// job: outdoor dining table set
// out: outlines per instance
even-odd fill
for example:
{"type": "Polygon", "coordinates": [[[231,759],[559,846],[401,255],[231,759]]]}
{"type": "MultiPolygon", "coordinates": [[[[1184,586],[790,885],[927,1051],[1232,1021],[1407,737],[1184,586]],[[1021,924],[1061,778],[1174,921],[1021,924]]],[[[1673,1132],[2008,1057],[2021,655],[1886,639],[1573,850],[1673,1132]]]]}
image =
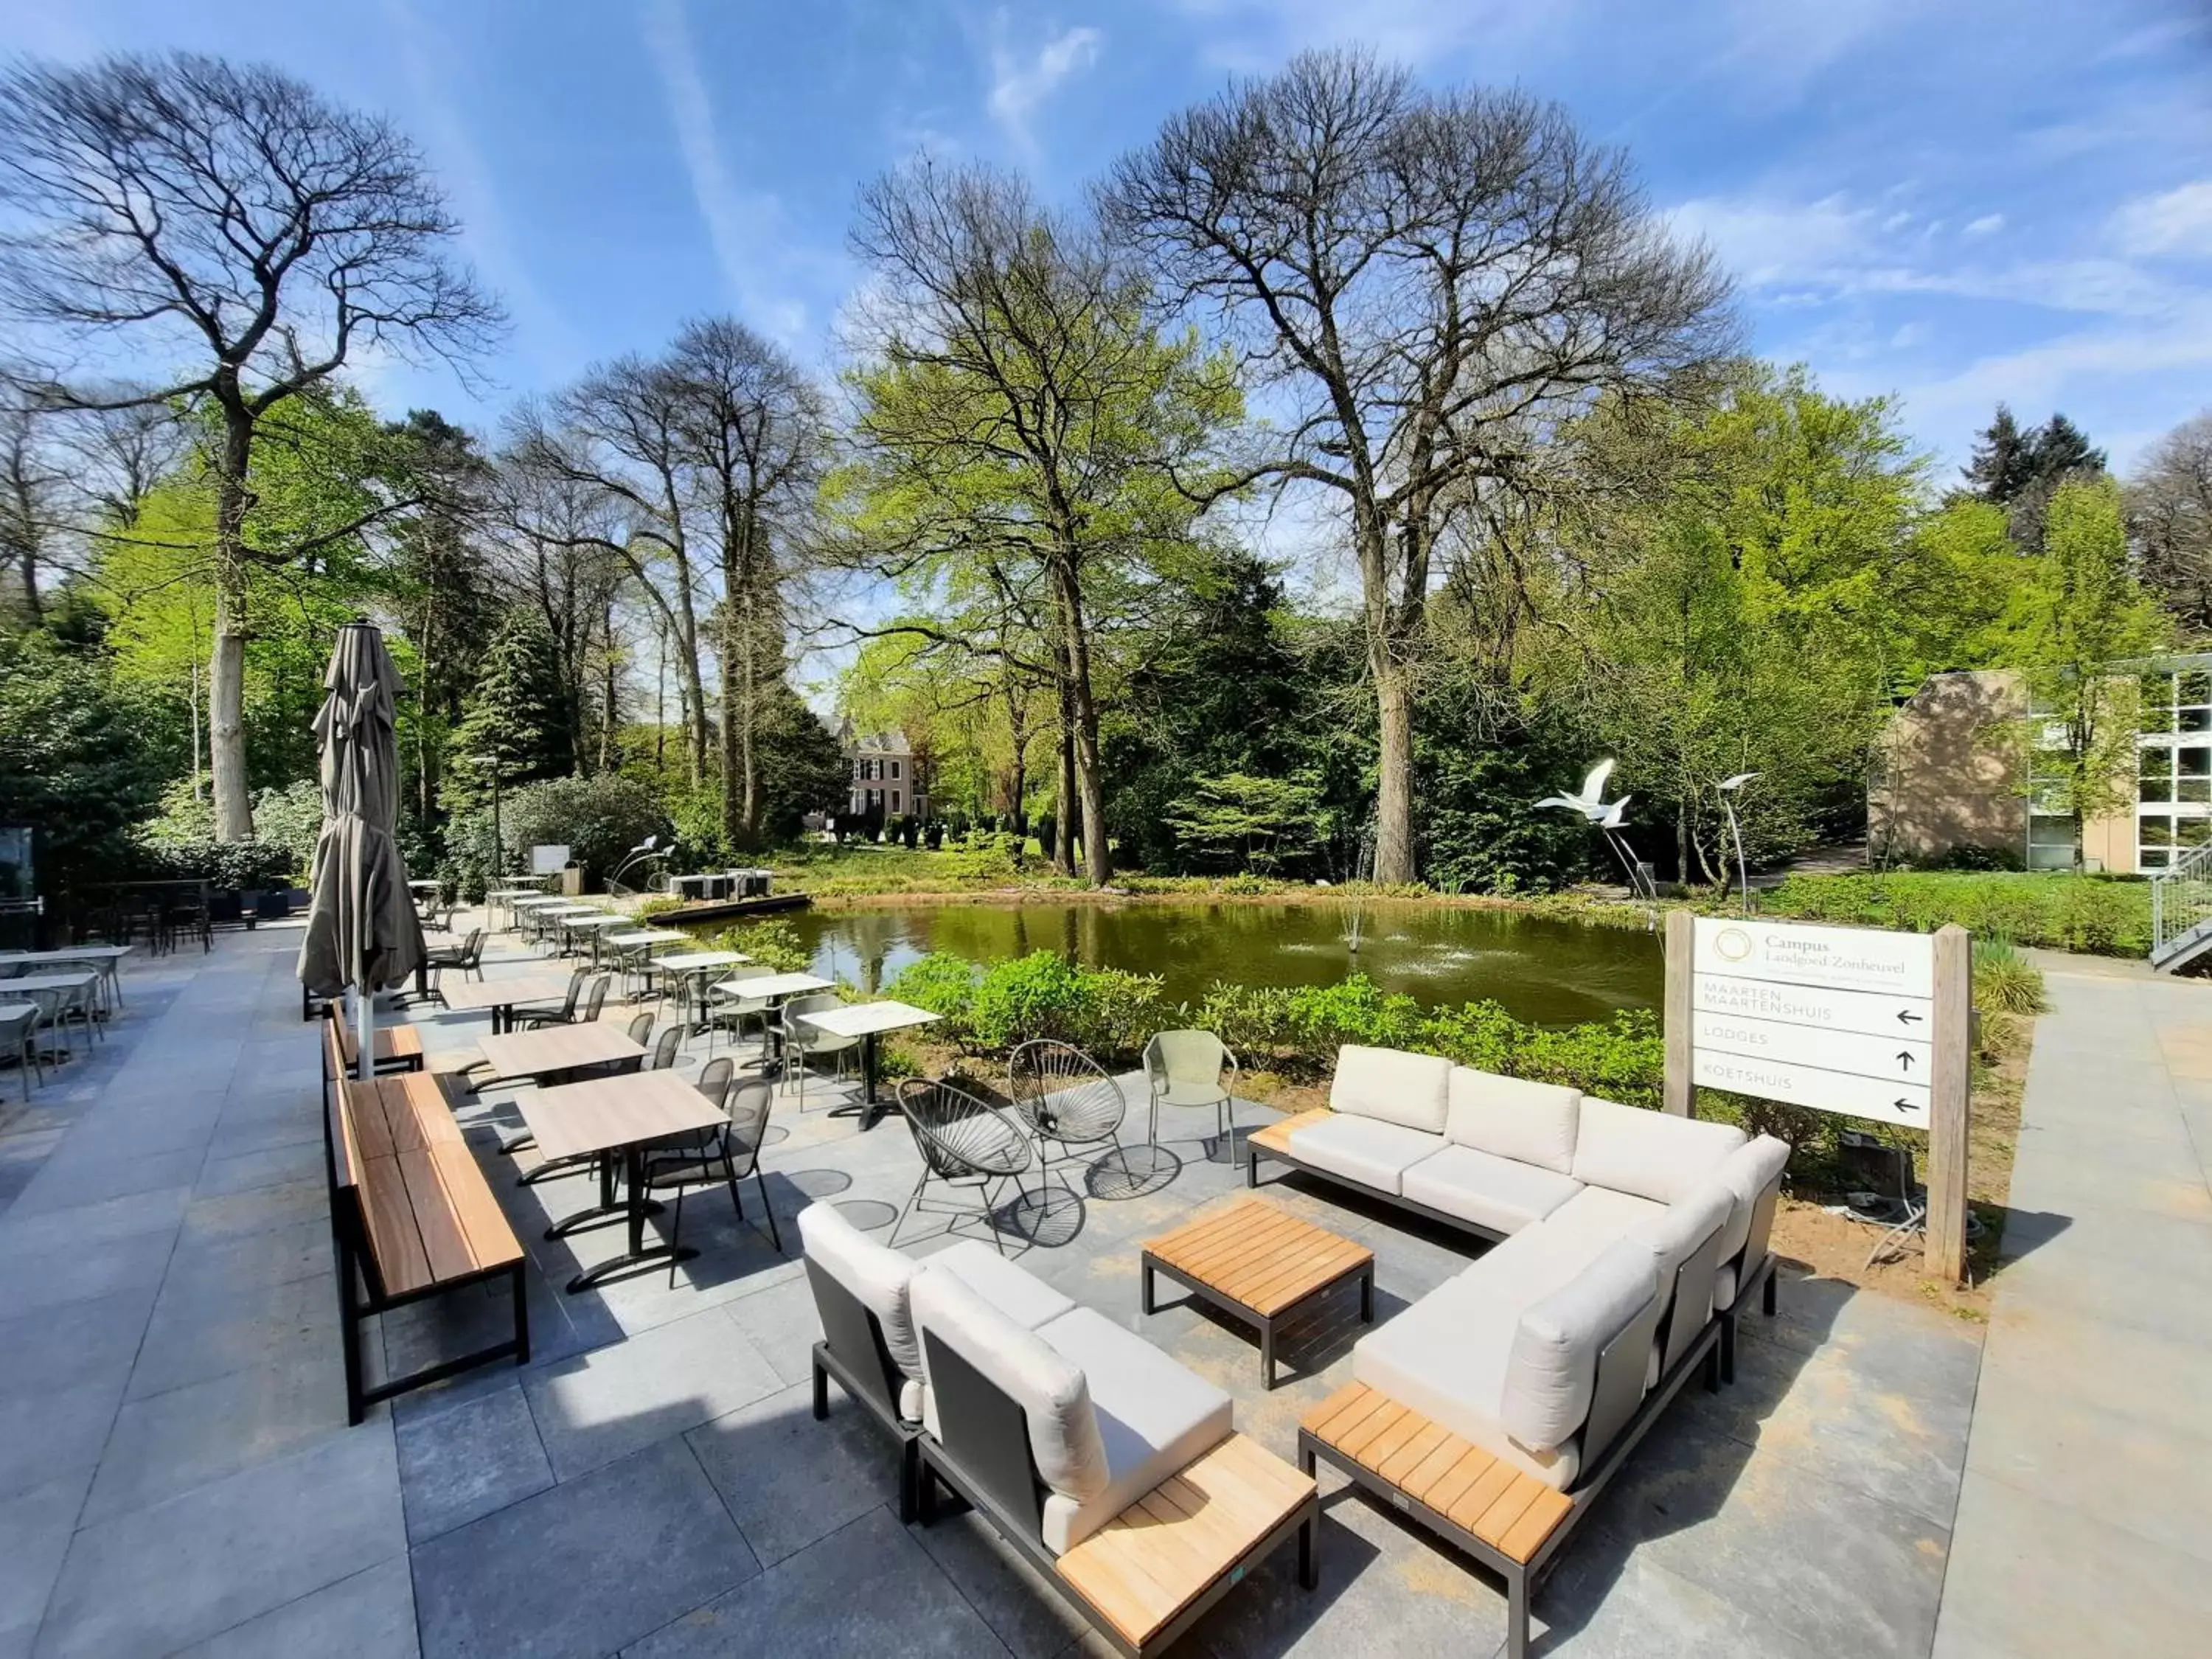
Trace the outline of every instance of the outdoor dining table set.
{"type": "Polygon", "coordinates": [[[96,945],[44,951],[0,951],[0,1050],[15,1060],[23,1073],[22,1094],[27,1101],[33,1072],[43,1075],[44,1061],[73,1056],[76,1048],[68,1027],[74,1018],[89,1039],[123,1005],[118,964],[135,948],[129,945],[96,945]],[[40,1033],[49,1030],[59,1030],[64,1048],[58,1056],[50,1043],[41,1048],[40,1033]]]}

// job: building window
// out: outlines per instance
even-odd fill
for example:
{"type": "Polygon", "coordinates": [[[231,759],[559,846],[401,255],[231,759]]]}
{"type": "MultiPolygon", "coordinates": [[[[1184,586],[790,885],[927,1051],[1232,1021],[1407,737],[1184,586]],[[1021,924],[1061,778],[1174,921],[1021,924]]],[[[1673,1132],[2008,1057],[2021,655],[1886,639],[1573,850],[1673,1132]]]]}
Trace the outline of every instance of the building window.
{"type": "Polygon", "coordinates": [[[900,781],[902,775],[902,767],[900,762],[895,759],[889,762],[889,778],[893,781],[900,781]]]}
{"type": "Polygon", "coordinates": [[[890,792],[890,810],[894,814],[901,811],[901,792],[896,788],[890,792]]]}

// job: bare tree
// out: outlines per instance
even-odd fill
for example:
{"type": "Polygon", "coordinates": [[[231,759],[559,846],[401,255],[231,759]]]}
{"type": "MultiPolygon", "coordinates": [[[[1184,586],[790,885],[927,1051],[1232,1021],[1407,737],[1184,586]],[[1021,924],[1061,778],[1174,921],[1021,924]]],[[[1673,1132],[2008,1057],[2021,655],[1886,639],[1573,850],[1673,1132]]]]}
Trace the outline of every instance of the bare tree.
{"type": "Polygon", "coordinates": [[[0,196],[21,224],[0,241],[0,304],[60,346],[136,362],[189,364],[164,385],[122,392],[48,374],[37,391],[53,407],[100,410],[210,399],[219,411],[222,439],[215,453],[217,608],[210,670],[210,735],[217,836],[228,840],[251,835],[243,721],[246,593],[251,567],[285,563],[291,550],[256,543],[252,462],[260,421],[274,407],[328,379],[365,348],[466,361],[498,325],[499,310],[447,253],[457,227],[414,147],[383,120],[339,107],[276,70],[179,52],[160,58],[115,56],[83,67],[24,62],[0,78],[0,196]]]}
{"type": "Polygon", "coordinates": [[[863,191],[854,244],[882,279],[876,303],[863,318],[863,345],[877,364],[854,433],[879,493],[892,501],[919,545],[890,550],[894,571],[922,559],[1028,556],[1044,577],[1050,670],[1059,693],[1064,743],[1061,861],[1079,799],[1085,877],[1101,884],[1110,876],[1093,656],[1100,592],[1188,525],[1187,507],[1165,483],[1178,466],[1193,466],[1235,399],[1219,365],[1201,358],[1188,342],[1163,342],[1146,322],[1145,284],[1085,225],[1044,213],[1018,179],[984,169],[943,170],[926,161],[886,175],[863,191]]]}
{"type": "Polygon", "coordinates": [[[2200,633],[2212,629],[2212,410],[2206,410],[2174,428],[2153,447],[2128,486],[2127,497],[2142,576],[2188,629],[2200,633]]]}
{"type": "Polygon", "coordinates": [[[1600,394],[1657,392],[1731,343],[1726,284],[1705,249],[1674,245],[1651,217],[1620,154],[1586,141],[1563,111],[1512,91],[1423,92],[1405,72],[1353,52],[1303,54],[1284,70],[1171,118],[1152,145],[1120,161],[1100,193],[1108,224],[1148,259],[1173,301],[1224,319],[1293,410],[1272,448],[1243,476],[1328,491],[1346,507],[1381,728],[1376,878],[1413,880],[1413,665],[1441,551],[1459,521],[1483,512],[1486,498],[1540,489],[1552,435],[1600,394]]]}
{"type": "Polygon", "coordinates": [[[173,403],[149,396],[143,388],[125,386],[88,389],[97,404],[60,422],[59,444],[73,459],[72,480],[86,517],[105,528],[127,532],[137,526],[143,507],[157,483],[177,470],[191,450],[193,434],[173,403]]]}
{"type": "Polygon", "coordinates": [[[711,319],[690,323],[680,331],[666,366],[681,392],[680,431],[691,486],[707,517],[719,559],[720,599],[714,612],[720,682],[720,751],[723,834],[732,847],[758,845],[763,807],[757,732],[763,691],[784,678],[786,647],[779,547],[791,545],[799,520],[811,506],[828,452],[826,410],[813,385],[786,355],[733,319],[711,319]]]}
{"type": "Polygon", "coordinates": [[[21,398],[0,395],[0,576],[13,580],[14,599],[32,627],[41,625],[45,614],[45,584],[54,555],[66,474],[51,444],[50,422],[42,421],[35,409],[21,398]]]}

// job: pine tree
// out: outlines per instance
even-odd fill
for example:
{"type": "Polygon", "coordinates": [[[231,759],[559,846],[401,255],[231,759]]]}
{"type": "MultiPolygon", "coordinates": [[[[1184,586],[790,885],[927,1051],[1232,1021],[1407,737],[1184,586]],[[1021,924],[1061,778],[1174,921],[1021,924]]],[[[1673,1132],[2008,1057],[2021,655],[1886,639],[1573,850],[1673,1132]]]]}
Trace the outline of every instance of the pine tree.
{"type": "Polygon", "coordinates": [[[2047,482],[2052,488],[2070,476],[2103,473],[2106,466],[2106,453],[2092,447],[2086,435],[2063,414],[2055,412],[2048,422],[2027,434],[2027,465],[2031,482],[2047,482]]]}
{"type": "Polygon", "coordinates": [[[575,749],[570,715],[551,639],[538,617],[519,609],[508,615],[491,640],[476,683],[450,740],[445,804],[451,809],[477,804],[489,798],[492,761],[496,763],[501,786],[562,775],[574,770],[575,749]]]}
{"type": "Polygon", "coordinates": [[[2032,477],[2031,450],[2034,433],[2023,434],[2008,405],[1999,403],[1990,425],[1981,433],[1969,465],[1962,471],[1972,494],[2001,505],[2012,501],[2032,477]]]}

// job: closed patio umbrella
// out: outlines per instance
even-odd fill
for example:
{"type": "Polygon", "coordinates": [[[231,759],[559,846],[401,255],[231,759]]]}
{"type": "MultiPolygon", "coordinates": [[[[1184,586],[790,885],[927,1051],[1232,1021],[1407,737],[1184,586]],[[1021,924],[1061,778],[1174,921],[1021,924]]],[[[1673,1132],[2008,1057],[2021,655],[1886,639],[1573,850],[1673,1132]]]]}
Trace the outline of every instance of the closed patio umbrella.
{"type": "Polygon", "coordinates": [[[309,992],[332,998],[349,988],[358,994],[357,1063],[364,1078],[374,1070],[374,993],[403,984],[423,960],[424,945],[394,831],[398,781],[394,718],[400,682],[378,629],[364,623],[341,628],[325,676],[326,698],[313,724],[320,748],[324,818],[310,882],[311,901],[297,975],[309,992]]]}

